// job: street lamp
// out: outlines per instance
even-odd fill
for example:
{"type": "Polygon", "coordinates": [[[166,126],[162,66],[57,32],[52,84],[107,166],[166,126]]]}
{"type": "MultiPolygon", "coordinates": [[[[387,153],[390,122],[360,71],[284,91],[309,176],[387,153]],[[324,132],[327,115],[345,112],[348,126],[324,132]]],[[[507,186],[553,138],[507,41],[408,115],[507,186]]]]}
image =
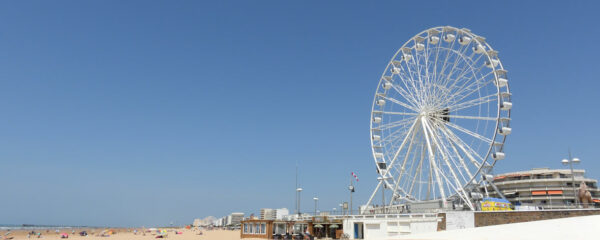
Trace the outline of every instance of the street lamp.
{"type": "Polygon", "coordinates": [[[296,189],[297,193],[297,198],[298,196],[297,203],[297,212],[300,217],[301,212],[300,214],[300,202],[301,196],[300,198],[301,192],[303,189],[299,187],[296,189]]]}
{"type": "Polygon", "coordinates": [[[315,212],[314,210],[315,213],[315,217],[317,214],[317,205],[319,198],[315,197],[313,199],[315,202],[315,212]]]}
{"type": "Polygon", "coordinates": [[[578,204],[579,198],[578,200],[577,192],[575,186],[574,172],[573,168],[573,164],[578,164],[580,163],[580,159],[576,158],[572,158],[571,155],[570,150],[569,152],[569,159],[564,159],[561,161],[563,165],[568,165],[570,166],[572,181],[572,186],[574,195],[574,199],[575,207],[578,208],[578,204]]]}

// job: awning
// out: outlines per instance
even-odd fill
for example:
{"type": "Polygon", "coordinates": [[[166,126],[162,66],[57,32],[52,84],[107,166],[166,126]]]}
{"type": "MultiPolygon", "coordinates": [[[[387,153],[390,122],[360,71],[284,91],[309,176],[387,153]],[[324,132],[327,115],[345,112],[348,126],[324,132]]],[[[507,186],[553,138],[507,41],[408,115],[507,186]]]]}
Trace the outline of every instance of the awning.
{"type": "Polygon", "coordinates": [[[593,199],[593,202],[598,203],[600,203],[600,199],[593,199]]]}
{"type": "Polygon", "coordinates": [[[340,227],[336,224],[333,224],[328,227],[330,228],[338,228],[340,227]]]}
{"type": "Polygon", "coordinates": [[[562,195],[563,193],[563,191],[561,190],[549,190],[548,193],[548,195],[562,195]]]}
{"type": "Polygon", "coordinates": [[[534,195],[546,195],[546,191],[532,191],[531,194],[534,195]]]}
{"type": "Polygon", "coordinates": [[[316,228],[323,228],[323,225],[319,224],[313,226],[316,228]]]}

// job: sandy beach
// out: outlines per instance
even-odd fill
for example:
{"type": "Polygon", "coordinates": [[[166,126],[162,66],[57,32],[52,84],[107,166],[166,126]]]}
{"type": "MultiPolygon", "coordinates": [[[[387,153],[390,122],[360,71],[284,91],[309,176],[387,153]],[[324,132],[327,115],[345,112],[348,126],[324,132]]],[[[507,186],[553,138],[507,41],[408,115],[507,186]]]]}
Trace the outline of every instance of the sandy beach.
{"type": "MultiPolygon", "coordinates": [[[[36,239],[45,240],[62,240],[60,233],[65,233],[69,234],[69,238],[66,240],[154,240],[159,239],[154,235],[147,233],[144,235],[140,233],[135,234],[127,229],[114,229],[116,233],[107,237],[98,236],[98,234],[105,229],[75,229],[75,235],[71,234],[72,229],[63,229],[57,234],[54,229],[50,229],[49,231],[36,229],[35,232],[42,232],[41,238],[37,238],[37,236],[31,236],[28,238],[28,233],[32,230],[14,230],[9,233],[11,234],[6,235],[7,231],[5,230],[0,232],[2,236],[1,240],[13,237],[12,240],[32,240],[36,239]],[[86,236],[79,236],[78,232],[83,230],[87,230],[90,235],[86,236]]],[[[185,229],[175,229],[183,234],[175,234],[175,230],[169,231],[166,238],[172,240],[240,240],[240,231],[236,230],[232,231],[228,230],[202,230],[203,235],[198,235],[198,231],[194,231],[185,229]]]]}

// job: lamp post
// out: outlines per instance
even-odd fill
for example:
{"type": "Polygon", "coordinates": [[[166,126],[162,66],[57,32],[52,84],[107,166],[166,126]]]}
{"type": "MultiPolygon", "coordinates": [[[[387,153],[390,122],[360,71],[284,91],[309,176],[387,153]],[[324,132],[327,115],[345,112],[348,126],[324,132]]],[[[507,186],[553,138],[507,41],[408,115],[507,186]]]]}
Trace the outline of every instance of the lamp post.
{"type": "Polygon", "coordinates": [[[349,211],[349,215],[352,215],[353,213],[353,204],[352,206],[353,201],[353,197],[352,196],[354,191],[355,193],[355,187],[354,187],[352,179],[351,178],[350,185],[348,188],[350,192],[350,202],[349,211]]]}
{"type": "Polygon", "coordinates": [[[317,214],[317,208],[318,204],[317,206],[319,198],[318,197],[314,197],[313,199],[315,202],[315,212],[314,210],[315,214],[316,217],[317,214]]]}
{"type": "Polygon", "coordinates": [[[578,164],[580,163],[580,159],[576,158],[573,158],[572,159],[570,149],[569,152],[569,159],[564,159],[561,161],[563,165],[568,165],[570,166],[572,181],[572,186],[574,195],[574,199],[575,207],[578,208],[578,204],[579,200],[577,194],[576,187],[575,189],[575,184],[574,173],[573,164],[578,164]]]}
{"type": "Polygon", "coordinates": [[[296,189],[297,193],[297,211],[299,217],[301,215],[300,206],[301,192],[303,189],[299,187],[296,189]]]}
{"type": "Polygon", "coordinates": [[[383,185],[381,189],[382,189],[382,213],[386,213],[385,193],[386,186],[386,182],[384,182],[385,180],[390,179],[392,178],[390,177],[378,177],[378,179],[381,183],[383,185]]]}

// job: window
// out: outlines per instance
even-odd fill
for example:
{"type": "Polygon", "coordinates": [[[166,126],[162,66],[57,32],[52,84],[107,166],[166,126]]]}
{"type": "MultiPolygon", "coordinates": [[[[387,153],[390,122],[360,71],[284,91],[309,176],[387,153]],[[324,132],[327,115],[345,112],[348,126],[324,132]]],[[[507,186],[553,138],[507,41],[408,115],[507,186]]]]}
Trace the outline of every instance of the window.
{"type": "Polygon", "coordinates": [[[370,230],[376,230],[380,229],[380,224],[366,224],[366,228],[370,230]]]}
{"type": "Polygon", "coordinates": [[[255,225],[256,229],[255,227],[255,232],[256,234],[260,234],[260,224],[257,224],[255,225]]]}
{"type": "Polygon", "coordinates": [[[248,225],[246,222],[244,225],[244,233],[248,233],[248,225]]]}
{"type": "Polygon", "coordinates": [[[261,225],[261,232],[259,233],[264,234],[266,233],[266,225],[267,224],[263,223],[261,225]]]}

